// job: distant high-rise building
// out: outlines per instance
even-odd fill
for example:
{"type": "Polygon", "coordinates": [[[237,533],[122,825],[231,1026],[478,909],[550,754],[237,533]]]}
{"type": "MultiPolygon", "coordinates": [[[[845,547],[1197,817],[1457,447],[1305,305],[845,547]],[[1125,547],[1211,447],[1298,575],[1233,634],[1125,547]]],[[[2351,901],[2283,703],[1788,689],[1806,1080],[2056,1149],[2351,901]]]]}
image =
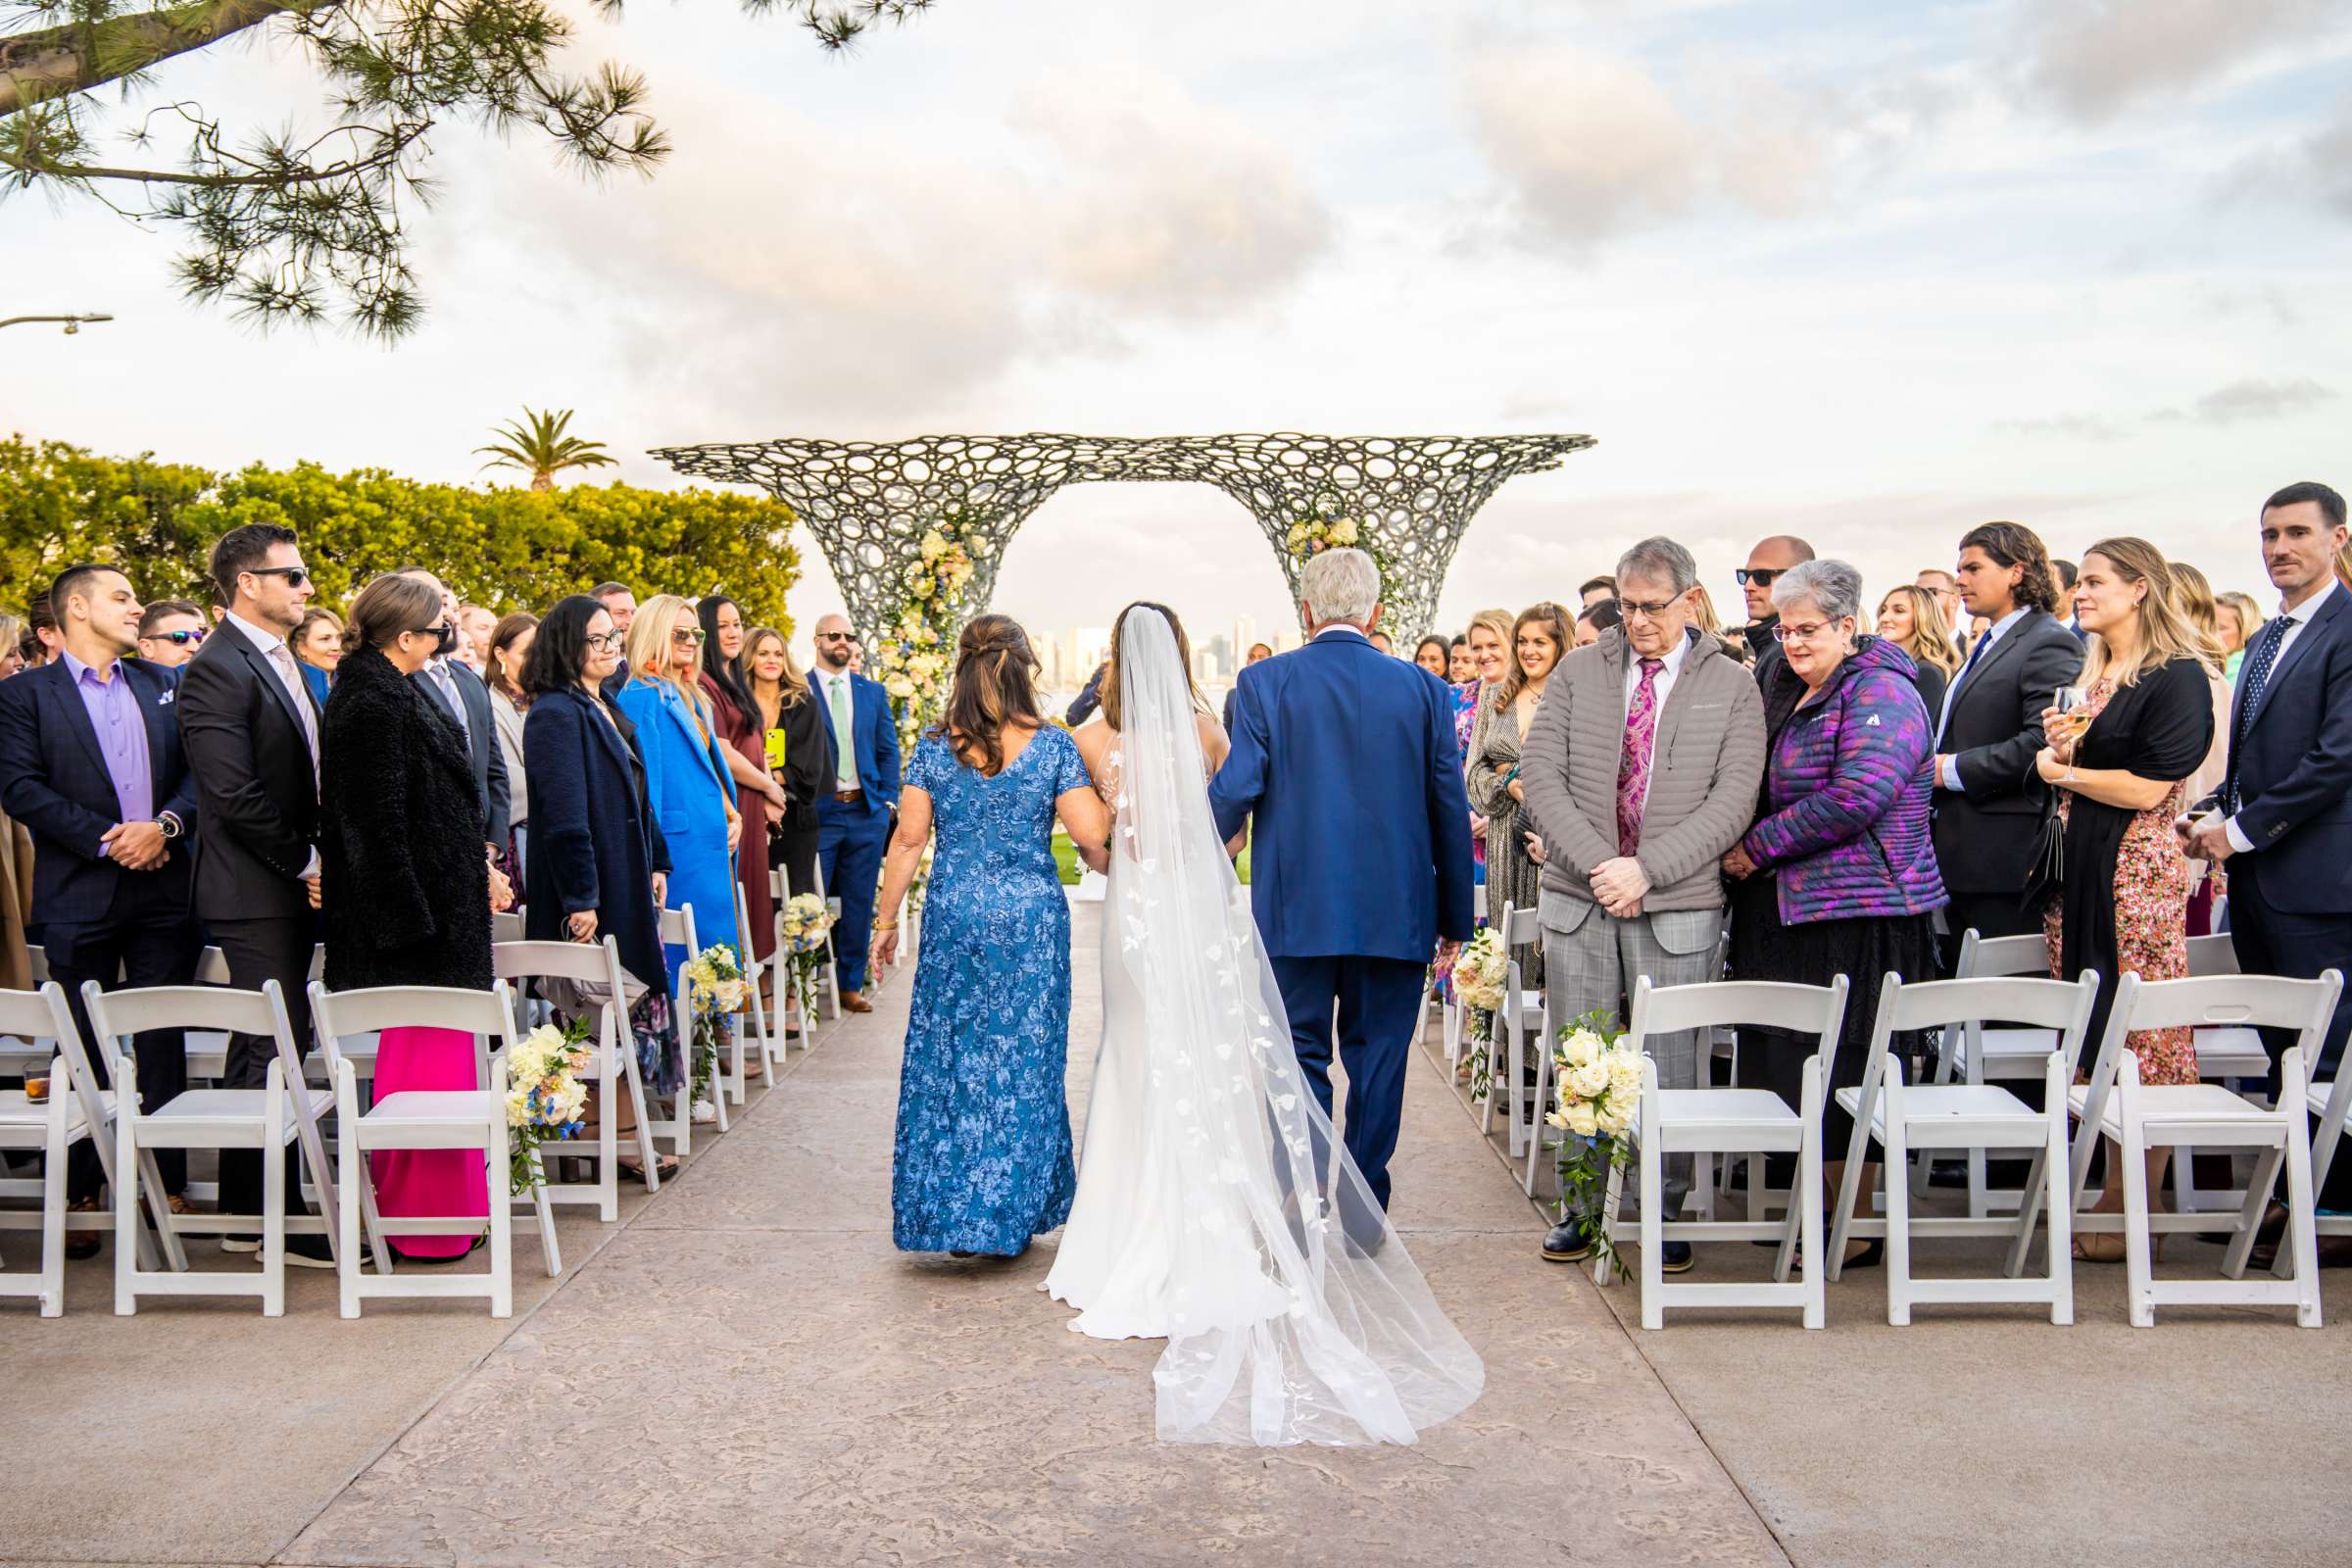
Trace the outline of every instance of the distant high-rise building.
{"type": "Polygon", "coordinates": [[[1235,616],[1233,631],[1232,658],[1234,668],[1238,669],[1246,661],[1250,647],[1258,640],[1254,618],[1247,613],[1235,616]]]}

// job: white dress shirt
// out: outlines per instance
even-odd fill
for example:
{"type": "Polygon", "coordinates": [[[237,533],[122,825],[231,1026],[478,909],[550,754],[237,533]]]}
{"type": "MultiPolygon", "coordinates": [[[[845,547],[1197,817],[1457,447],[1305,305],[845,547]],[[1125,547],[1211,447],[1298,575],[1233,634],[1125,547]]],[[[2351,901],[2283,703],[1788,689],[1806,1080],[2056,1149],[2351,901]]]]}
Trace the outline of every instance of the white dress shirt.
{"type": "MultiPolygon", "coordinates": [[[[2293,610],[2281,612],[2280,618],[2287,623],[2273,659],[2269,679],[2275,675],[2294,643],[2319,611],[2339,588],[2331,573],[2322,589],[2293,610]]],[[[2236,853],[2252,853],[2256,847],[2240,825],[2238,817],[2232,816],[2226,821],[2226,834],[2236,853]]]]}
{"type": "MultiPolygon", "coordinates": [[[[1653,678],[1654,713],[1661,717],[1664,706],[1691,645],[1691,638],[1688,634],[1676,640],[1667,653],[1661,656],[1662,667],[1653,678]]],[[[1626,713],[1630,715],[1631,703],[1639,687],[1642,656],[1628,643],[1627,667],[1623,687],[1626,713]]],[[[1645,812],[1647,793],[1656,776],[1655,754],[1657,727],[1653,720],[1651,741],[1652,764],[1644,783],[1641,808],[1645,812]]]]}
{"type": "MultiPolygon", "coordinates": [[[[297,670],[290,678],[276,656],[288,647],[285,639],[249,621],[230,611],[224,613],[224,623],[236,629],[258,650],[288,691],[302,719],[306,740],[312,755],[316,782],[319,762],[318,730],[309,691],[297,670]]],[[[320,858],[315,846],[299,877],[306,880],[319,872],[320,858]]]]}
{"type": "MultiPolygon", "coordinates": [[[[1989,628],[1988,638],[1972,658],[1964,658],[1962,668],[1948,685],[1936,732],[1937,746],[1941,744],[1957,695],[1968,677],[1973,674],[1973,665],[1988,661],[2001,638],[2027,613],[2027,608],[2021,607],[2004,615],[1989,628]]],[[[1943,789],[1958,792],[1963,787],[1955,756],[1947,756],[1942,764],[1938,782],[1943,789]]]]}

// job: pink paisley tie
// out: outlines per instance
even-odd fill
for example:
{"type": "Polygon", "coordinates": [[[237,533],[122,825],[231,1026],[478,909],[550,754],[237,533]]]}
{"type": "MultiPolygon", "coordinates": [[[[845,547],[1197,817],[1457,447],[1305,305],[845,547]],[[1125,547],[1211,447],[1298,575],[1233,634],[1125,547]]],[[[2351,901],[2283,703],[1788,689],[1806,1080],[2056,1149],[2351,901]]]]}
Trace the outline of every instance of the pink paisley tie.
{"type": "Polygon", "coordinates": [[[1650,777],[1657,713],[1655,679],[1664,662],[1660,659],[1644,658],[1640,661],[1641,678],[1627,712],[1625,739],[1619,773],[1616,808],[1619,850],[1621,856],[1634,856],[1639,848],[1642,809],[1650,777]]]}

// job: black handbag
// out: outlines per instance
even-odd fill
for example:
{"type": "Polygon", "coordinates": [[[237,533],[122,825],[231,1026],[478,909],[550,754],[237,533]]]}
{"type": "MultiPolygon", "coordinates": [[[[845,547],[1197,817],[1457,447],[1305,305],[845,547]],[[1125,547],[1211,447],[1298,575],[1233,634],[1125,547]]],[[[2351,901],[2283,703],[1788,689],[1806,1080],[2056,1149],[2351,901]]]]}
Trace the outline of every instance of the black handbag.
{"type": "Polygon", "coordinates": [[[2030,859],[2020,904],[2020,911],[2031,912],[2040,909],[2063,886],[2064,874],[2065,822],[2058,809],[2057,790],[2044,784],[2041,813],[2035,844],[2030,859]]]}

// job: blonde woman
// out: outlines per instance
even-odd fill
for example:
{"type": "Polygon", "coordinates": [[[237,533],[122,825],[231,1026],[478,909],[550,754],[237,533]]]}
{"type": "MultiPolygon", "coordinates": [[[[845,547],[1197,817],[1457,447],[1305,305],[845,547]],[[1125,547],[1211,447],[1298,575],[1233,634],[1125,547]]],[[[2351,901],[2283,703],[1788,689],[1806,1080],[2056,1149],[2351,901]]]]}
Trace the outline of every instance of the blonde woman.
{"type": "Polygon", "coordinates": [[[2265,617],[2253,597],[2242,592],[2232,591],[2217,595],[2217,623],[2220,640],[2226,651],[2225,675],[2233,683],[2246,649],[2265,622],[2265,617]]]}
{"type": "MultiPolygon", "coordinates": [[[[2227,776],[2230,723],[2233,693],[2228,674],[2228,650],[2220,635],[2220,603],[2200,569],[2185,564],[2170,564],[2175,604],[2190,626],[2206,640],[2201,653],[2206,664],[2215,721],[2214,739],[2205,760],[2186,784],[2182,799],[2192,804],[2219,790],[2227,776]]],[[[2222,881],[2203,860],[2188,861],[2193,887],[2187,913],[2187,932],[2192,936],[2212,934],[2212,904],[2222,881]]]]}
{"type": "MultiPolygon", "coordinates": [[[[1473,808],[1487,819],[1486,906],[1489,922],[1499,921],[1505,902],[1525,909],[1538,904],[1540,868],[1530,856],[1520,769],[1522,743],[1533,724],[1551,674],[1573,644],[1572,616],[1556,603],[1544,602],[1524,611],[1513,623],[1513,662],[1494,702],[1497,717],[1486,727],[1468,764],[1466,786],[1473,808]]],[[[1543,956],[1540,943],[1517,950],[1527,987],[1542,987],[1543,956]]]]}
{"type": "MultiPolygon", "coordinates": [[[[2103,1035],[2117,976],[2129,969],[2148,981],[2185,978],[2188,871],[2171,825],[2186,797],[2184,785],[2212,751],[2216,725],[2208,674],[2215,646],[2180,613],[2171,567],[2144,539],[2104,539],[2084,553],[2074,594],[2077,618],[2089,635],[2082,704],[2069,713],[2045,710],[2042,732],[2052,740],[2037,756],[2038,776],[2057,789],[2065,829],[2065,879],[2044,923],[2053,973],[2064,977],[2094,969],[2103,979],[2088,1039],[2103,1035]]],[[[2200,1079],[2190,1028],[2133,1031],[2126,1044],[2136,1054],[2143,1084],[2189,1084],[2200,1079]]],[[[2076,1244],[2077,1256],[2100,1262],[2123,1258],[2121,1236],[2084,1234],[2076,1244]]],[[[2160,1192],[2169,1153],[2159,1149],[2148,1155],[2149,1192],[2160,1192]]],[[[2110,1180],[2098,1207],[2120,1209],[2124,1183],[2110,1180]]]]}
{"type": "MultiPolygon", "coordinates": [[[[676,595],[662,594],[640,605],[627,634],[626,653],[629,677],[613,702],[631,722],[644,759],[651,806],[672,859],[664,907],[694,909],[697,941],[704,947],[736,944],[737,928],[733,855],[741,829],[732,777],[715,735],[712,711],[700,683],[706,637],[689,603],[676,595]]],[[[690,955],[673,945],[666,950],[671,993],[675,996],[678,966],[690,955]]]]}
{"type": "Polygon", "coordinates": [[[784,866],[790,896],[822,892],[818,866],[819,828],[814,804],[838,773],[830,731],[816,703],[811,700],[809,683],[792,658],[786,639],[775,628],[756,627],[747,636],[744,659],[751,693],[765,739],[767,760],[788,801],[771,831],[771,861],[784,866]]]}
{"type": "Polygon", "coordinates": [[[1876,634],[1903,649],[1916,665],[1915,682],[1932,721],[1940,713],[1949,683],[1960,667],[1960,653],[1936,596],[1930,591],[1907,583],[1887,592],[1877,609],[1876,634]]]}

